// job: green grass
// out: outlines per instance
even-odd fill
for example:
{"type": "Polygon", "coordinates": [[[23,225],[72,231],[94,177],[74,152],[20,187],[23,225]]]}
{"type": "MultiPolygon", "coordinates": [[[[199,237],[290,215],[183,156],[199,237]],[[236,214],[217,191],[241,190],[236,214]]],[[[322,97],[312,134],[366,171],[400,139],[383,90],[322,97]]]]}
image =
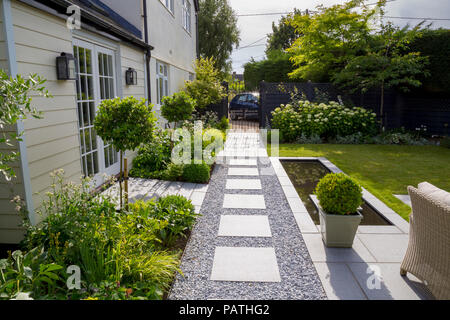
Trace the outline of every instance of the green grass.
{"type": "Polygon", "coordinates": [[[316,145],[280,144],[280,157],[325,157],[336,165],[347,174],[356,179],[359,183],[400,215],[407,220],[412,209],[393,196],[393,194],[407,194],[407,185],[417,186],[420,182],[426,181],[444,190],[450,191],[450,149],[434,146],[405,146],[383,145],[338,145],[328,144],[316,145]]]}

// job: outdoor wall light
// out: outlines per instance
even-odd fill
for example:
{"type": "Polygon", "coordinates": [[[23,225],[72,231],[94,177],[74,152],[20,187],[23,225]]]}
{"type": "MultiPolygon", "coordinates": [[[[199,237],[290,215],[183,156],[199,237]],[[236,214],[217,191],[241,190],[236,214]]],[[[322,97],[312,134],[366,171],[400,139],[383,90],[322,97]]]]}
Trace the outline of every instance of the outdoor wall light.
{"type": "Polygon", "coordinates": [[[72,54],[63,52],[60,56],[56,58],[57,66],[57,79],[60,80],[76,80],[76,76],[75,59],[73,55],[72,54]]]}
{"type": "Polygon", "coordinates": [[[137,85],[137,73],[135,69],[131,68],[129,68],[126,72],[126,85],[137,85]]]}

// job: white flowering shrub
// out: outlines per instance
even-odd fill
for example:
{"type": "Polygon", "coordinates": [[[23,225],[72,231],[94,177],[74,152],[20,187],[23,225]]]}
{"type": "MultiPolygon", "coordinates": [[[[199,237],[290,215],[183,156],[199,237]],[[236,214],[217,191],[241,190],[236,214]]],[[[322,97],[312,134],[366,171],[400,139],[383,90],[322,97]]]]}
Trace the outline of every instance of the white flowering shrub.
{"type": "Polygon", "coordinates": [[[279,129],[283,137],[286,142],[291,142],[302,136],[320,136],[324,138],[330,138],[338,136],[347,136],[359,132],[364,135],[374,135],[377,131],[377,125],[376,114],[366,109],[357,107],[353,108],[348,108],[336,102],[322,103],[318,104],[307,101],[301,100],[291,104],[282,105],[273,111],[272,128],[279,129]]]}

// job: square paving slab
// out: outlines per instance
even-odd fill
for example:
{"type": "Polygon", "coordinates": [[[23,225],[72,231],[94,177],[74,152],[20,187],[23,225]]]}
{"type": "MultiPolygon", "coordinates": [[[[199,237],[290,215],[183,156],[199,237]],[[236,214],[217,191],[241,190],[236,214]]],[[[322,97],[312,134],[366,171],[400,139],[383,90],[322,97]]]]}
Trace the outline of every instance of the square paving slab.
{"type": "Polygon", "coordinates": [[[229,168],[228,173],[229,176],[259,176],[259,173],[258,168],[229,168]]]}
{"type": "Polygon", "coordinates": [[[229,165],[234,166],[257,166],[257,159],[230,159],[229,161],[229,165]]]}
{"type": "Polygon", "coordinates": [[[245,237],[270,237],[272,236],[268,217],[259,215],[258,216],[234,215],[222,215],[220,222],[218,236],[245,237]]]}
{"type": "Polygon", "coordinates": [[[226,189],[249,190],[260,190],[262,189],[261,182],[259,179],[227,179],[226,184],[226,189]]]}
{"type": "Polygon", "coordinates": [[[266,209],[265,201],[263,195],[251,195],[229,194],[225,194],[224,197],[223,208],[236,209],[266,209]]]}
{"type": "Polygon", "coordinates": [[[210,279],[217,281],[232,281],[255,282],[280,282],[281,280],[274,248],[230,247],[216,247],[213,265],[210,279]]]}

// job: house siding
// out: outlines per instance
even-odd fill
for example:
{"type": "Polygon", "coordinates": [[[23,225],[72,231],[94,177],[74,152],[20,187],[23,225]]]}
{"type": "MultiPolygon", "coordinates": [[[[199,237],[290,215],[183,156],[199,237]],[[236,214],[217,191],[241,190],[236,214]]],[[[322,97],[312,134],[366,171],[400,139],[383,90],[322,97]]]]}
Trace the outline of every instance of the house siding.
{"type": "MultiPolygon", "coordinates": [[[[52,180],[50,173],[57,169],[65,169],[65,179],[78,182],[81,175],[80,152],[77,122],[77,107],[75,97],[75,81],[58,81],[56,74],[56,58],[62,52],[72,52],[72,35],[64,20],[43,12],[21,3],[14,1],[12,7],[13,28],[14,32],[18,73],[24,75],[36,73],[47,80],[45,86],[54,98],[45,98],[38,96],[32,96],[34,107],[43,112],[42,119],[29,118],[24,122],[25,134],[34,207],[38,210],[45,192],[49,191],[52,180]]],[[[41,216],[36,216],[38,223],[41,216]]]]}
{"type": "MultiPolygon", "coordinates": [[[[16,196],[20,196],[23,200],[25,197],[25,193],[23,183],[20,162],[19,158],[18,160],[10,164],[17,176],[10,181],[7,181],[0,173],[0,243],[17,243],[23,236],[23,232],[20,226],[22,220],[20,215],[15,210],[15,206],[10,200],[16,196]]],[[[8,73],[9,73],[9,63],[7,51],[7,42],[3,21],[3,10],[1,5],[0,7],[0,68],[8,73]]],[[[13,152],[18,152],[19,150],[17,142],[13,142],[13,146],[9,147],[4,144],[0,145],[0,152],[4,153],[13,152]]],[[[17,133],[17,127],[15,126],[9,126],[1,130],[0,134],[17,133]]]]}
{"type": "MultiPolygon", "coordinates": [[[[67,28],[65,20],[17,1],[11,1],[11,8],[17,68],[18,73],[24,75],[35,73],[46,79],[45,86],[54,97],[48,99],[32,94],[33,106],[44,113],[42,119],[27,118],[24,122],[24,133],[34,208],[38,211],[47,191],[50,191],[52,180],[50,173],[57,169],[64,169],[66,181],[80,182],[82,174],[76,98],[76,81],[58,81],[56,74],[56,58],[60,53],[73,51],[72,40],[80,37],[67,28]]],[[[120,42],[114,42],[120,61],[117,71],[119,88],[118,95],[146,98],[145,56],[143,50],[120,42]],[[138,75],[138,86],[129,86],[125,85],[125,72],[129,67],[134,68],[138,75]]],[[[22,170],[19,162],[12,164],[18,176],[11,182],[7,182],[0,178],[0,243],[18,243],[23,237],[23,231],[20,227],[21,217],[15,212],[15,206],[10,200],[17,195],[25,198],[25,189],[22,182],[22,170]]],[[[8,65],[4,31],[0,14],[0,67],[7,70],[8,65]]],[[[136,152],[126,152],[130,164],[136,152]]],[[[17,151],[19,147],[15,146],[8,149],[17,151]]],[[[36,222],[40,222],[41,216],[36,215],[36,222]]],[[[6,130],[13,131],[17,130],[15,126],[6,130]]]]}

